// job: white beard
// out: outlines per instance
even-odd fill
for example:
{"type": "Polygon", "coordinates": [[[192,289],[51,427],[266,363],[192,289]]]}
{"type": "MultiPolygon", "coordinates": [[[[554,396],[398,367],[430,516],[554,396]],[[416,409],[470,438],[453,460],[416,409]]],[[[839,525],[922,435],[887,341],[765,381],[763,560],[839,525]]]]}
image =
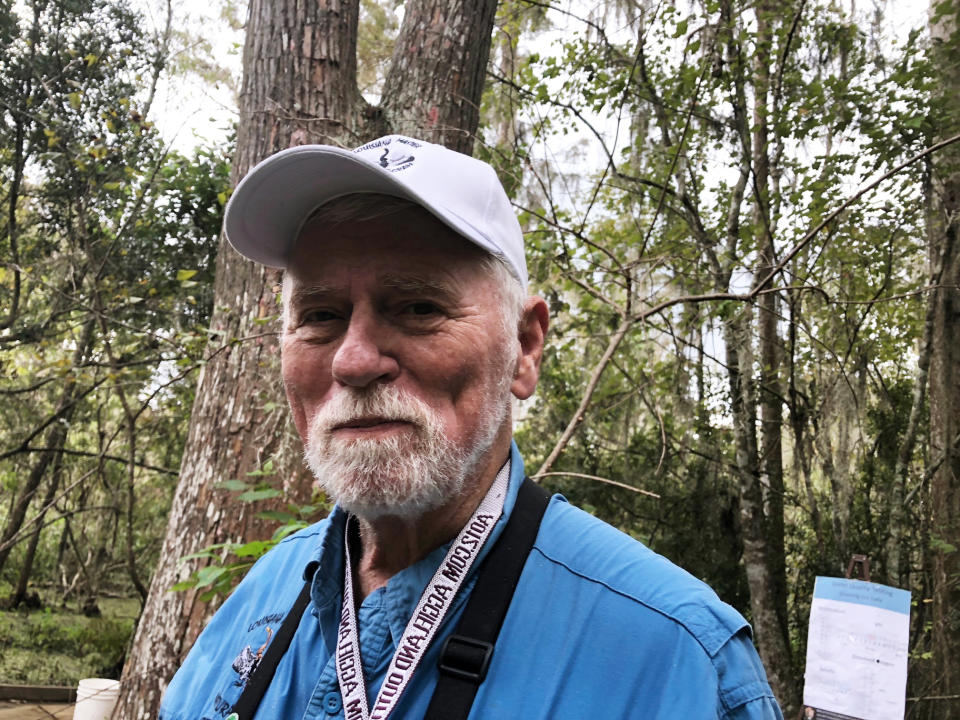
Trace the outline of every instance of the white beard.
{"type": "Polygon", "coordinates": [[[377,384],[365,389],[344,388],[335,398],[323,406],[311,423],[305,451],[306,462],[326,493],[347,511],[367,520],[389,515],[412,519],[441,506],[461,492],[466,479],[472,475],[491,446],[510,409],[508,375],[503,381],[491,383],[476,433],[460,446],[444,436],[442,418],[428,404],[392,385],[377,384]],[[413,430],[381,438],[337,439],[331,431],[333,427],[370,415],[410,423],[413,430]]]}

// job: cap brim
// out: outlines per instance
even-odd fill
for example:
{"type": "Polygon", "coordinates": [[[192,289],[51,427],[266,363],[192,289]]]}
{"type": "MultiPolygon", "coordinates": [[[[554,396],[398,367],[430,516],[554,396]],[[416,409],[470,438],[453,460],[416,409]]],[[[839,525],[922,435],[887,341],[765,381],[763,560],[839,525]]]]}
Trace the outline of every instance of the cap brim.
{"type": "Polygon", "coordinates": [[[409,190],[389,173],[356,156],[352,151],[328,146],[298,146],[280,152],[259,163],[239,184],[230,198],[225,211],[224,230],[230,244],[244,256],[271,267],[285,267],[302,224],[315,209],[335,198],[352,193],[381,193],[405,198],[422,205],[449,225],[450,221],[409,190]]]}

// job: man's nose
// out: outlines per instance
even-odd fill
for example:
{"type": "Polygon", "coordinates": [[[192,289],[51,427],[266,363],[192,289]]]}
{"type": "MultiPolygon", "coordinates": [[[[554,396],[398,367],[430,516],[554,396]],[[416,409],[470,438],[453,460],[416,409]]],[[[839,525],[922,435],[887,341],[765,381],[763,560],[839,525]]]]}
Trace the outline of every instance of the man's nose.
{"type": "Polygon", "coordinates": [[[393,356],[385,352],[384,343],[386,334],[371,313],[356,309],[351,314],[346,332],[333,358],[332,373],[335,380],[344,385],[355,387],[365,387],[375,382],[394,379],[399,373],[399,365],[393,356]]]}

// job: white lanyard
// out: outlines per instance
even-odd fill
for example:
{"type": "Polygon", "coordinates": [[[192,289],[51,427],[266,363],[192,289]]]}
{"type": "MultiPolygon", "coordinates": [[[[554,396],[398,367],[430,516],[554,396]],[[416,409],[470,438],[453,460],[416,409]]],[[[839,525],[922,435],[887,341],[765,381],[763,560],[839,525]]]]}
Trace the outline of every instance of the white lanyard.
{"type": "Polygon", "coordinates": [[[400,639],[371,712],[368,710],[367,695],[361,660],[349,547],[349,521],[345,532],[345,563],[343,603],[336,650],[337,675],[346,720],[385,720],[395,707],[452,604],[453,600],[502,513],[508,482],[510,465],[508,461],[501,469],[481,503],[454,541],[433,577],[426,587],[400,639]]]}

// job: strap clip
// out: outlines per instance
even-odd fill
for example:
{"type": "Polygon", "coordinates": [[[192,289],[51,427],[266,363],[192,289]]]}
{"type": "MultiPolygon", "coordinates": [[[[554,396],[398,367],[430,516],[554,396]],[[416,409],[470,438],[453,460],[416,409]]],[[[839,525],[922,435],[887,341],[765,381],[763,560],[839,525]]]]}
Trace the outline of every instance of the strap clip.
{"type": "Polygon", "coordinates": [[[478,640],[461,635],[453,634],[446,639],[443,646],[439,663],[439,669],[443,673],[479,684],[485,679],[494,647],[491,643],[478,640]]]}

